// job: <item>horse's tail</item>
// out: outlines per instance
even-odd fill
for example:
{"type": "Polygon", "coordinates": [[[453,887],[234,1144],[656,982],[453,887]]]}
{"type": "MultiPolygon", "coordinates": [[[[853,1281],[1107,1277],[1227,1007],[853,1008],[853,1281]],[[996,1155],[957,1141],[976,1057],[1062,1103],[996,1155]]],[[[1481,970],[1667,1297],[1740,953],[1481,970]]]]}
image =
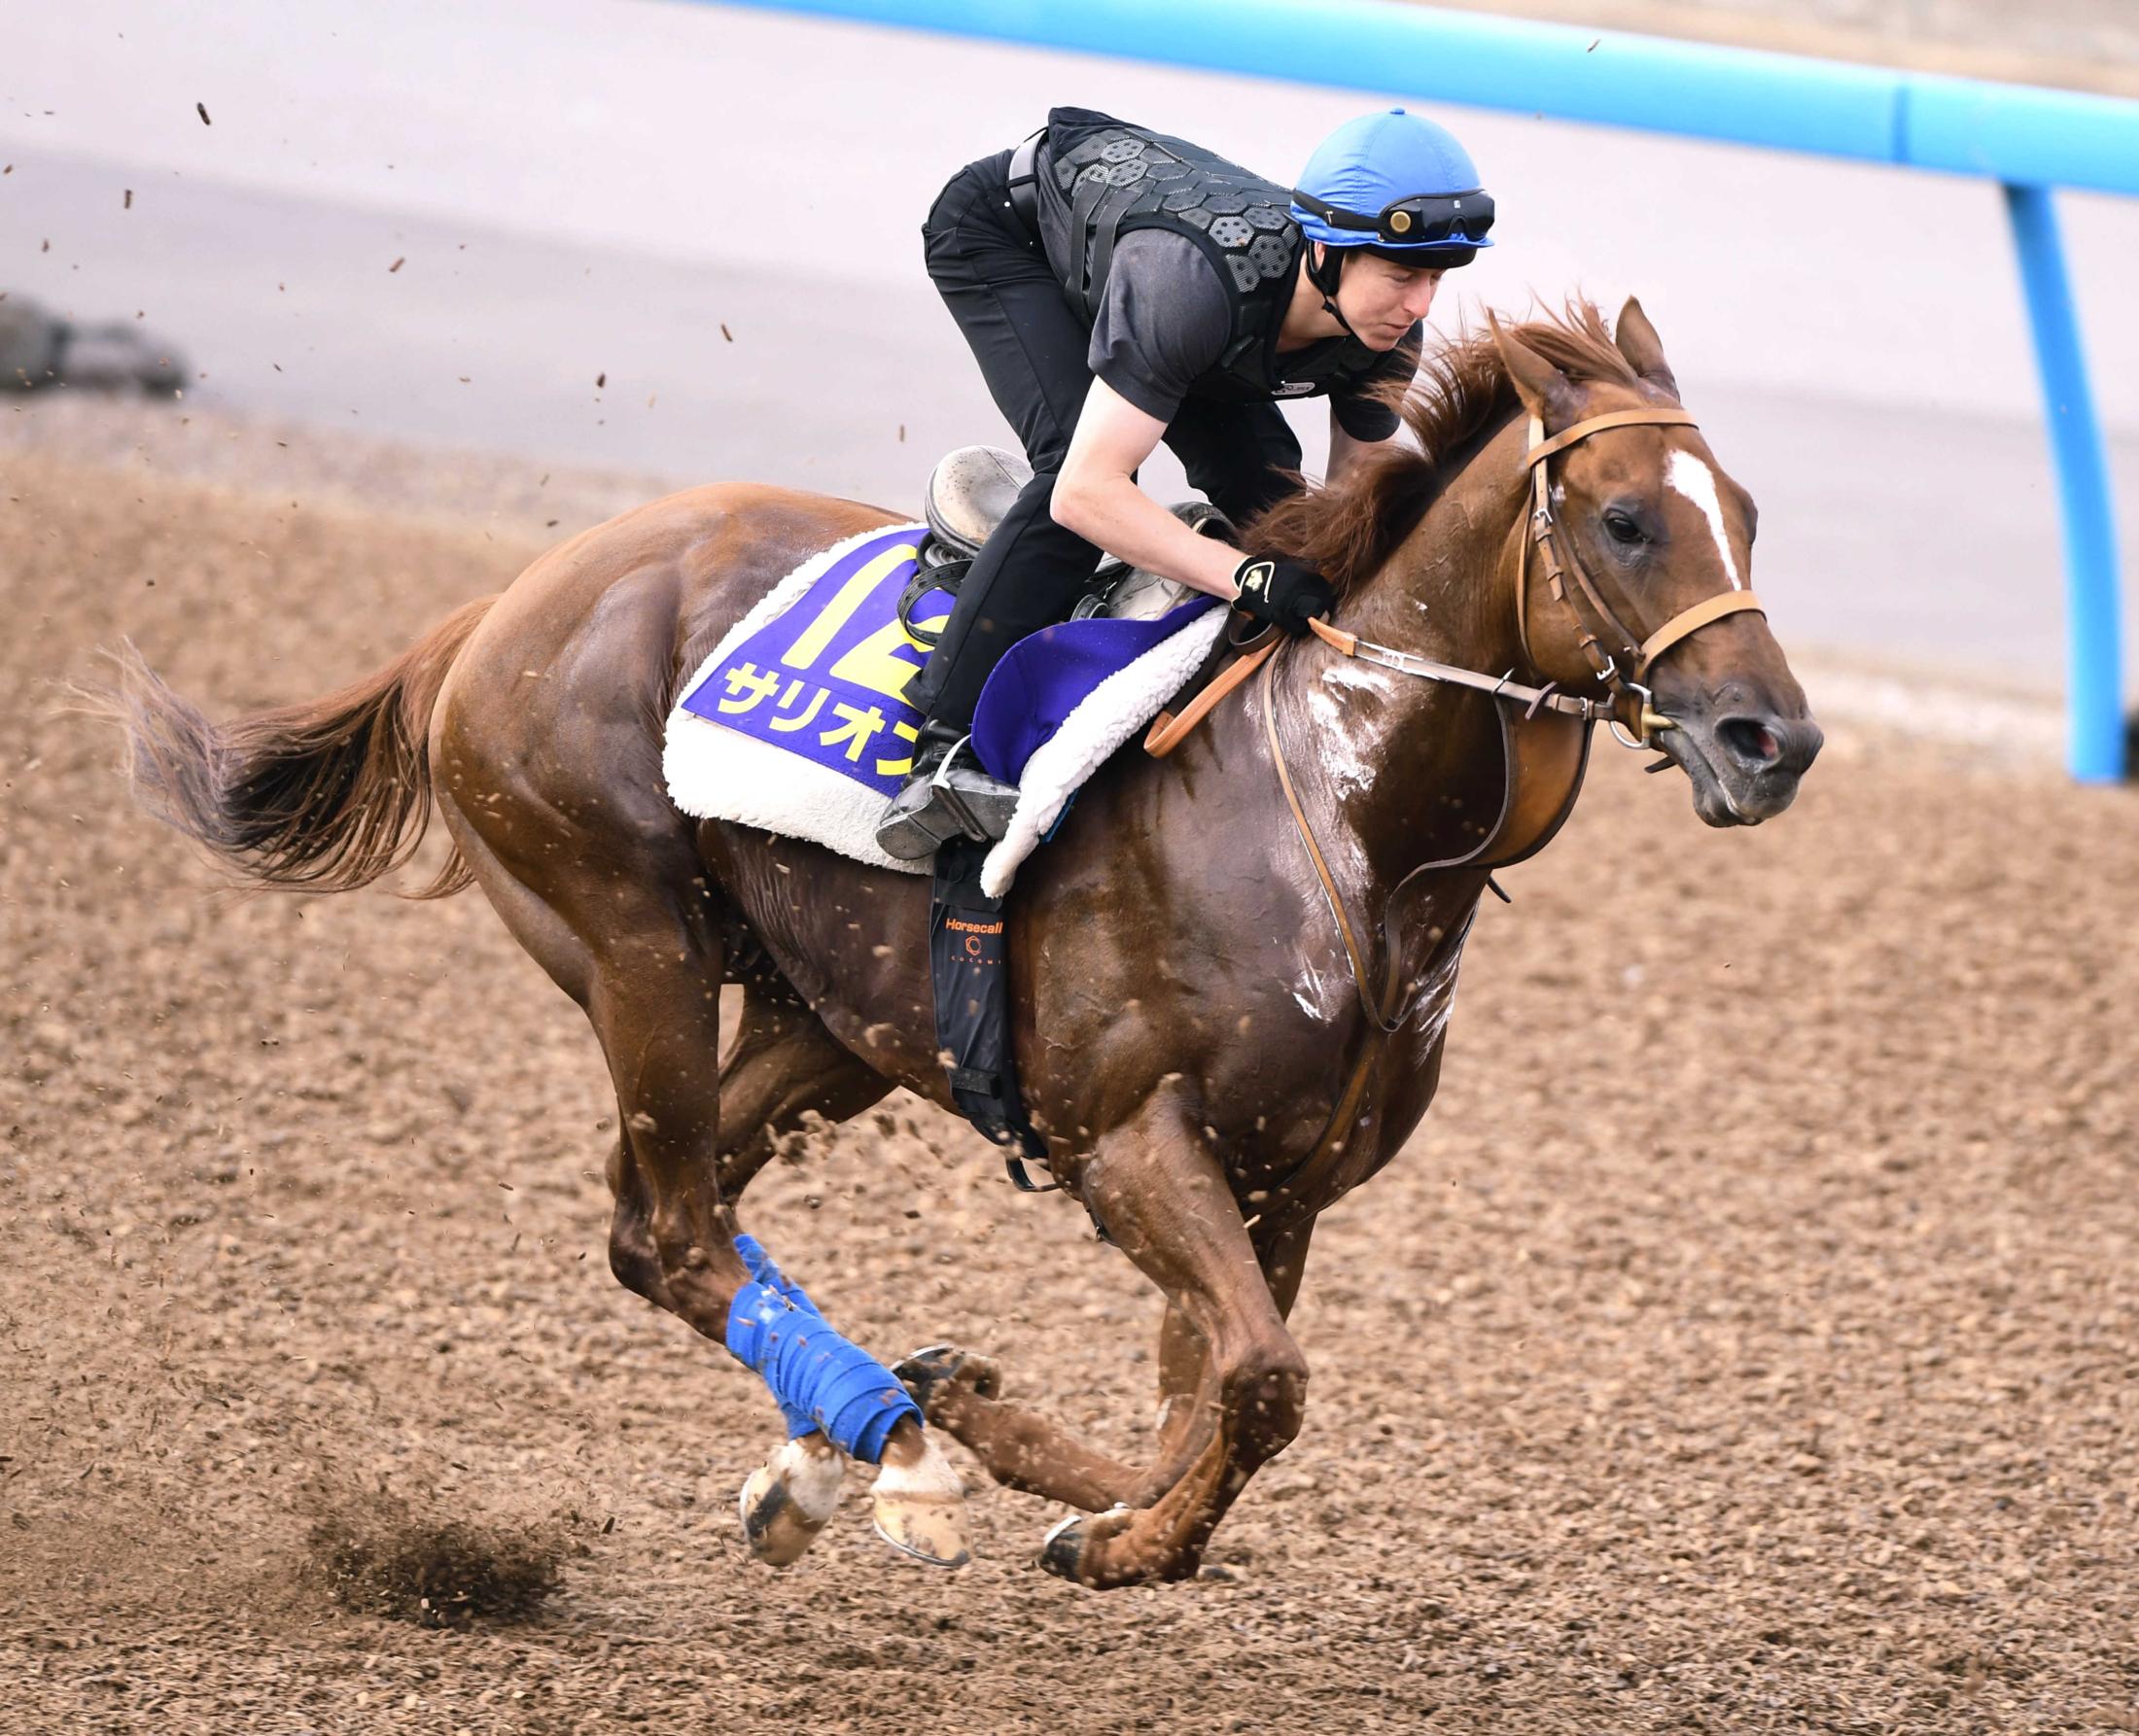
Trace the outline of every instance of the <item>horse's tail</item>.
{"type": "MultiPolygon", "coordinates": [[[[80,710],[119,724],[127,739],[126,772],[136,805],[202,845],[257,886],[334,893],[367,885],[409,858],[427,828],[434,799],[427,748],[431,714],[451,663],[491,606],[495,596],[467,603],[383,670],[317,700],[213,723],[153,672],[129,640],[109,654],[118,670],[114,682],[72,689],[80,710]]],[[[437,876],[414,899],[446,897],[472,884],[473,874],[456,847],[437,876]]]]}

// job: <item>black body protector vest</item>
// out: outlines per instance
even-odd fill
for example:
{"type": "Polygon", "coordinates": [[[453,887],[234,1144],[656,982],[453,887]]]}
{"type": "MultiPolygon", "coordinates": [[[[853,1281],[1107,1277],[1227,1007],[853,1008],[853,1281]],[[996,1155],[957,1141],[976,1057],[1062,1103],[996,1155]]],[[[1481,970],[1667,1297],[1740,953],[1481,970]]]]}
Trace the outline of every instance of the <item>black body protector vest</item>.
{"type": "Polygon", "coordinates": [[[1049,113],[1038,196],[1055,203],[1074,256],[1064,271],[1064,292],[1088,327],[1095,319],[1118,237],[1140,228],[1163,228],[1189,237],[1210,258],[1232,295],[1232,332],[1218,363],[1190,384],[1193,396],[1234,402],[1312,396],[1345,389],[1365,378],[1387,358],[1348,335],[1326,338],[1280,357],[1276,345],[1291,296],[1304,236],[1289,216],[1290,191],[1194,144],[1081,109],[1057,107],[1049,113]]]}

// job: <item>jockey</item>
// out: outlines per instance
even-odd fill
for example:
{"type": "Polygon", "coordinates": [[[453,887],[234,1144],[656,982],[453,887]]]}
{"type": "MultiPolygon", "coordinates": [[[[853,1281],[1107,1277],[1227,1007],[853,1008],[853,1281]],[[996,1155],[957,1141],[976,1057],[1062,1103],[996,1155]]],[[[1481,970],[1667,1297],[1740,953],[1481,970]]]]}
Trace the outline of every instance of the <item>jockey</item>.
{"type": "Polygon", "coordinates": [[[1181,461],[1189,482],[1238,524],[1290,491],[1303,455],[1276,400],[1321,394],[1331,398],[1331,476],[1340,474],[1362,447],[1393,438],[1400,423],[1376,391],[1411,379],[1440,276],[1486,247],[1494,210],[1465,151],[1444,127],[1398,108],[1351,120],[1319,145],[1290,193],[1198,146],[1085,110],[1060,107],[1026,144],[966,165],[944,187],[922,227],[929,272],[974,353],[995,401],[1020,436],[1034,474],[973,560],[936,647],[906,695],[926,716],[908,782],[886,812],[877,840],[890,854],[920,859],[959,830],[930,786],[956,751],[962,779],[985,778],[963,747],[985,678],[1015,642],[1067,616],[1105,551],[1225,601],[1295,636],[1333,600],[1318,573],[1202,536],[1140,492],[1134,473],[1163,438],[1181,461]]]}

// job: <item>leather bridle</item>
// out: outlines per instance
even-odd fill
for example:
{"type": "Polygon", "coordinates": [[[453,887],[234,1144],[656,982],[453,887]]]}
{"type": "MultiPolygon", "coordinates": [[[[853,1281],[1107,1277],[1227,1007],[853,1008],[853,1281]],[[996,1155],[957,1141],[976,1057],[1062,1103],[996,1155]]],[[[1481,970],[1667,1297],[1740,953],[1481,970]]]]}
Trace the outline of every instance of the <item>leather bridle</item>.
{"type": "MultiPolygon", "coordinates": [[[[1515,616],[1525,664],[1535,667],[1527,640],[1528,572],[1531,547],[1539,550],[1550,594],[1572,616],[1581,648],[1608,696],[1603,702],[1560,692],[1557,681],[1534,687],[1431,660],[1367,642],[1317,619],[1309,622],[1313,635],[1341,654],[1420,678],[1468,686],[1523,708],[1525,719],[1549,709],[1588,725],[1605,720],[1623,745],[1647,749],[1656,731],[1677,727],[1658,710],[1641,678],[1663,652],[1707,626],[1737,612],[1764,610],[1755,593],[1733,587],[1680,610],[1645,639],[1637,639],[1601,596],[1570,543],[1564,541],[1551,505],[1548,465],[1551,457],[1596,434],[1627,426],[1699,426],[1684,408],[1644,407],[1598,414],[1546,438],[1540,419],[1530,418],[1525,465],[1532,479],[1532,505],[1517,564],[1515,616]]],[[[1408,1024],[1415,1005],[1395,1003],[1400,955],[1387,929],[1387,914],[1414,878],[1432,870],[1495,863],[1491,851],[1498,837],[1489,833],[1466,854],[1415,868],[1392,888],[1384,908],[1383,938],[1389,977],[1379,1003],[1369,990],[1365,955],[1288,773],[1277,725],[1274,693],[1265,676],[1264,731],[1286,801],[1341,932],[1362,1012],[1386,1036],[1408,1024]]],[[[1582,774],[1578,763],[1560,808],[1570,807],[1582,774]]],[[[1513,764],[1504,815],[1513,807],[1513,764]]]]}
{"type": "Polygon", "coordinates": [[[1598,592],[1570,542],[1564,540],[1552,509],[1548,461],[1556,454],[1598,433],[1615,428],[1645,425],[1699,427],[1696,419],[1682,408],[1647,407],[1604,413],[1580,422],[1547,438],[1540,418],[1530,418],[1525,465],[1531,475],[1532,506],[1518,564],[1515,608],[1518,635],[1525,663],[1534,667],[1528,637],[1528,570],[1533,546],[1543,561],[1548,591],[1572,615],[1582,652],[1611,698],[1609,722],[1622,745],[1646,749],[1655,731],[1676,726],[1656,709],[1643,677],[1663,652],[1716,621],[1741,611],[1766,612],[1752,590],[1735,588],[1710,595],[1677,613],[1647,637],[1638,639],[1598,592]]]}
{"type": "MultiPolygon", "coordinates": [[[[1548,470],[1550,458],[1598,433],[1629,426],[1699,426],[1683,408],[1647,407],[1609,412],[1586,419],[1547,438],[1540,419],[1530,418],[1525,466],[1532,478],[1532,504],[1518,560],[1515,593],[1516,633],[1525,664],[1535,667],[1528,633],[1529,566],[1533,546],[1544,564],[1547,590],[1572,617],[1581,650],[1607,696],[1602,702],[1567,693],[1552,680],[1539,687],[1514,681],[1512,670],[1498,677],[1370,642],[1315,618],[1308,622],[1312,634],[1340,654],[1420,678],[1469,687],[1525,707],[1527,716],[1546,709],[1590,723],[1606,722],[1624,746],[1649,748],[1656,734],[1676,725],[1656,708],[1642,677],[1664,652],[1712,623],[1742,611],[1766,612],[1755,592],[1736,587],[1710,595],[1677,613],[1645,638],[1637,638],[1602,597],[1553,514],[1548,470]]],[[[1170,752],[1212,708],[1260,670],[1283,642],[1275,628],[1266,628],[1259,642],[1239,646],[1244,654],[1205,685],[1177,714],[1162,711],[1146,738],[1145,749],[1158,758],[1170,752]]]]}

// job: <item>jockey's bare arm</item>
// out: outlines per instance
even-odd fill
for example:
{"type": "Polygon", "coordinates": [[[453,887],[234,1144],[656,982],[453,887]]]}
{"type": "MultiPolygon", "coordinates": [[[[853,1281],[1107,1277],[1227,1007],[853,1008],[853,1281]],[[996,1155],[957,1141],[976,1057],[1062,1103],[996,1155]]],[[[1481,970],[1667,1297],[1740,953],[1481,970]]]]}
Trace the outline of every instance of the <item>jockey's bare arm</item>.
{"type": "Polygon", "coordinates": [[[1168,425],[1135,406],[1101,379],[1094,378],[1052,495],[1051,513],[1054,521],[1129,563],[1230,602],[1239,594],[1234,575],[1244,558],[1244,552],[1194,531],[1141,491],[1132,473],[1152,455],[1168,425]]]}
{"type": "MultiPolygon", "coordinates": [[[[1166,432],[1166,424],[1137,408],[1100,379],[1094,379],[1052,498],[1054,521],[1135,565],[1231,602],[1239,593],[1235,575],[1244,553],[1215,538],[1197,534],[1141,491],[1132,474],[1150,457],[1166,432]]],[[[1329,480],[1334,481],[1363,453],[1387,442],[1357,439],[1347,432],[1333,404],[1330,419],[1329,480]]]]}

